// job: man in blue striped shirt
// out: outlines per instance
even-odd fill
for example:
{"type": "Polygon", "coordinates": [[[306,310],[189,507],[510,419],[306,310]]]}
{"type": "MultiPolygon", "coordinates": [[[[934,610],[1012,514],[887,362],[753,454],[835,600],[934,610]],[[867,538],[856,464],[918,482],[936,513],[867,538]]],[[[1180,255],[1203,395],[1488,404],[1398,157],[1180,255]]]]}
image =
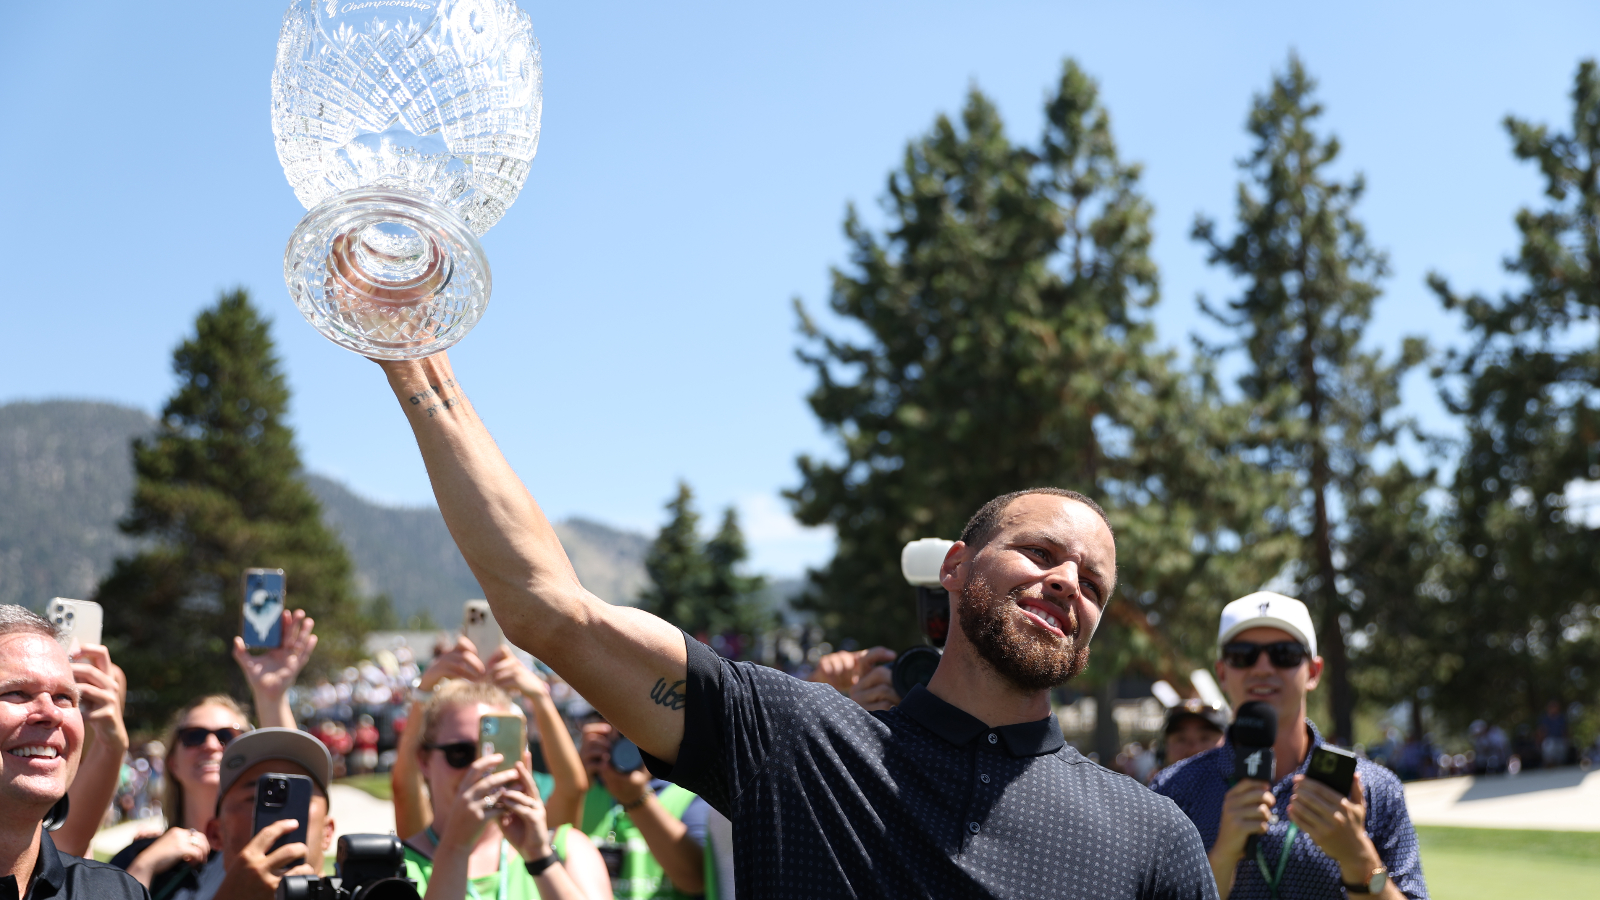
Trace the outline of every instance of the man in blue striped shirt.
{"type": "Polygon", "coordinates": [[[1416,839],[1400,782],[1391,772],[1364,759],[1358,761],[1354,785],[1348,798],[1306,776],[1307,764],[1323,738],[1307,716],[1306,694],[1316,687],[1323,668],[1309,611],[1299,600],[1262,591],[1234,601],[1224,609],[1219,630],[1217,676],[1233,707],[1262,700],[1275,708],[1280,725],[1273,749],[1279,775],[1275,784],[1245,778],[1234,784],[1234,748],[1229,742],[1158,772],[1151,788],[1175,801],[1195,824],[1205,845],[1221,896],[1251,900],[1316,900],[1370,895],[1390,900],[1427,898],[1416,839]],[[1260,835],[1251,854],[1246,849],[1251,835],[1260,835]]]}

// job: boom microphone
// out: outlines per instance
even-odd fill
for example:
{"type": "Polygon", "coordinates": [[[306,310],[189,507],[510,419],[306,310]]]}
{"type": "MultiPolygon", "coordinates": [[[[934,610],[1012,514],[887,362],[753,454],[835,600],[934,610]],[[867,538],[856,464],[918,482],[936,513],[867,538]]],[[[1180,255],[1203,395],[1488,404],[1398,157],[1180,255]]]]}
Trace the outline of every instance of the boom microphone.
{"type": "MultiPolygon", "coordinates": [[[[1276,710],[1265,701],[1251,701],[1240,706],[1234,722],[1228,728],[1228,740],[1232,747],[1235,763],[1233,784],[1245,779],[1264,781],[1270,786],[1276,782],[1274,748],[1278,727],[1276,710]]],[[[1247,857],[1254,854],[1260,835],[1252,834],[1247,839],[1245,853],[1247,857]]]]}

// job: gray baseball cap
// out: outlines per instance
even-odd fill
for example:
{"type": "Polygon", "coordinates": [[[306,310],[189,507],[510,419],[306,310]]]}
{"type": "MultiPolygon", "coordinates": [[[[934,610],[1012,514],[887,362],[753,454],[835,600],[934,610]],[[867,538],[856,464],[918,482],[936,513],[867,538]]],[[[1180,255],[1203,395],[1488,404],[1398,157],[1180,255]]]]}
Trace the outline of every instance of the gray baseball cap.
{"type": "Polygon", "coordinates": [[[321,742],[306,732],[291,728],[269,727],[245,733],[233,739],[226,747],[221,761],[218,805],[244,772],[258,763],[270,760],[282,760],[299,764],[326,795],[332,776],[332,761],[328,750],[321,742]]]}

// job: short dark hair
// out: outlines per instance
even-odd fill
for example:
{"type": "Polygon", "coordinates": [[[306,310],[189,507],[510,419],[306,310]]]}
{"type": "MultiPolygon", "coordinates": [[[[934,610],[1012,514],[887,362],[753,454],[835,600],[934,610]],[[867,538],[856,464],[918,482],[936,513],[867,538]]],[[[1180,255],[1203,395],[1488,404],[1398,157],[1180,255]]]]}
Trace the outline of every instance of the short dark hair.
{"type": "Polygon", "coordinates": [[[988,501],[969,519],[958,540],[967,545],[969,551],[974,553],[990,541],[999,527],[1000,518],[1013,501],[1026,495],[1043,495],[1063,497],[1086,505],[1099,515],[1114,536],[1114,530],[1104,510],[1094,500],[1079,492],[1067,489],[1052,487],[1038,487],[1007,493],[988,501]]]}
{"type": "Polygon", "coordinates": [[[7,604],[0,604],[0,636],[22,633],[38,634],[56,640],[60,640],[60,632],[49,619],[33,611],[19,605],[7,604]]]}

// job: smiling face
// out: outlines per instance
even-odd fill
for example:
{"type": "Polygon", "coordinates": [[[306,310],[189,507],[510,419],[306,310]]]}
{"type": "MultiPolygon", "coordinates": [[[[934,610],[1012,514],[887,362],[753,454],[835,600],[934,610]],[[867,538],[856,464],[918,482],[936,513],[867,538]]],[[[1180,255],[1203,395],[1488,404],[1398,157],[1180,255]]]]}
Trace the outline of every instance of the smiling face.
{"type": "Polygon", "coordinates": [[[973,553],[960,542],[953,546],[940,573],[943,585],[957,598],[954,617],[966,641],[997,674],[1021,691],[1034,692],[1061,685],[1084,669],[1088,658],[1088,645],[1115,584],[1115,547],[1110,529],[1096,511],[1078,500],[1047,494],[1027,494],[1014,499],[1001,514],[993,536],[973,553]]]}
{"type": "Polygon", "coordinates": [[[76,684],[65,649],[48,636],[30,633],[14,633],[0,637],[0,808],[35,823],[65,794],[78,765],[84,734],[76,684]]]}
{"type": "MultiPolygon", "coordinates": [[[[1216,664],[1219,685],[1235,709],[1248,701],[1263,701],[1272,706],[1277,713],[1281,733],[1283,723],[1303,721],[1306,708],[1306,694],[1317,686],[1323,666],[1321,657],[1308,657],[1295,667],[1286,669],[1274,668],[1267,652],[1261,652],[1254,665],[1243,669],[1235,668],[1223,659],[1216,664]]],[[[1284,630],[1268,627],[1255,627],[1241,632],[1231,638],[1231,642],[1246,642],[1264,645],[1279,642],[1299,640],[1284,630]]]]}
{"type": "MultiPolygon", "coordinates": [[[[215,793],[220,781],[220,765],[224,746],[215,734],[210,734],[201,745],[192,748],[178,741],[168,757],[169,772],[187,791],[205,799],[205,806],[213,806],[215,793]]],[[[188,728],[201,728],[212,731],[230,728],[243,733],[248,728],[231,709],[217,705],[205,704],[190,710],[176,728],[179,733],[188,728]]]]}

